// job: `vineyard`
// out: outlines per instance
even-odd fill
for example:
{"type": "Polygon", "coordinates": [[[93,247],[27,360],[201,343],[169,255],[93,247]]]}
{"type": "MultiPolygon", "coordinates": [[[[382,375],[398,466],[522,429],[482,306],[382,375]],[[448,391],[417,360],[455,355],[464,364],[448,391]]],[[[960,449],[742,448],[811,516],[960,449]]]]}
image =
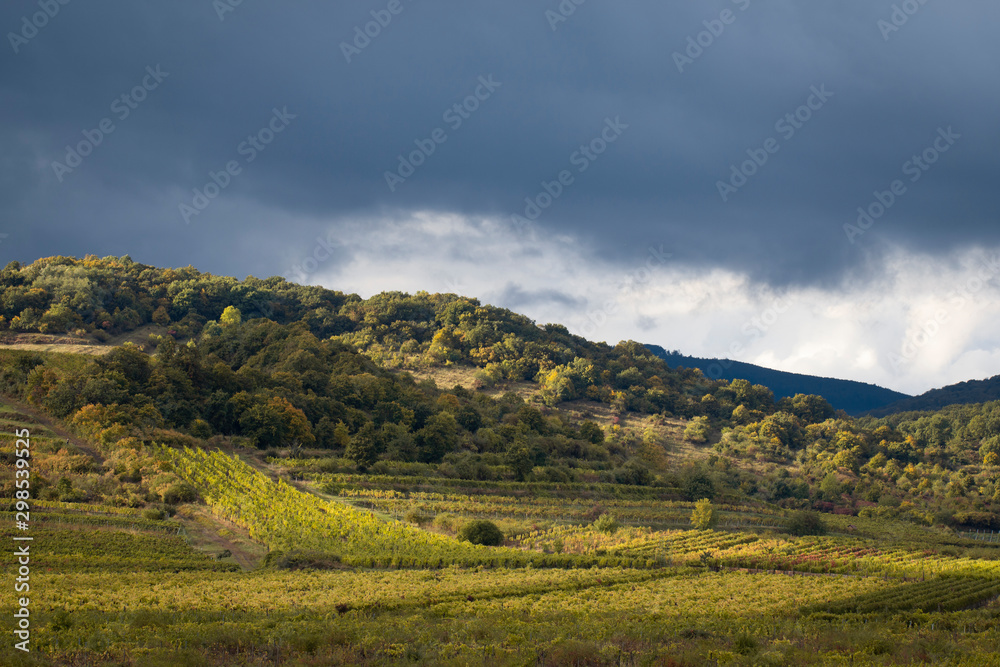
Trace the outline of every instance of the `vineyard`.
{"type": "MultiPolygon", "coordinates": [[[[609,511],[622,523],[665,528],[689,525],[693,502],[659,499],[653,489],[605,494],[594,488],[584,493],[575,492],[571,485],[536,483],[512,496],[511,489],[483,488],[464,480],[434,480],[417,485],[400,483],[400,478],[375,478],[367,480],[364,486],[351,486],[350,481],[358,476],[321,474],[305,476],[324,492],[345,499],[353,504],[399,518],[415,507],[431,514],[449,513],[467,517],[516,520],[533,523],[545,522],[578,523],[592,521],[600,512],[609,511]],[[448,488],[463,481],[461,492],[448,488]],[[413,490],[415,486],[435,490],[413,490]]],[[[717,503],[720,528],[778,528],[784,520],[780,512],[761,506],[752,507],[717,503]]]]}
{"type": "Polygon", "coordinates": [[[178,474],[198,490],[218,515],[248,529],[251,536],[277,551],[307,550],[330,554],[346,565],[369,567],[415,568],[453,565],[503,567],[532,565],[543,567],[588,567],[592,565],[607,567],[646,565],[629,558],[566,557],[546,555],[505,548],[492,548],[469,544],[393,521],[382,520],[372,512],[359,510],[346,504],[329,502],[299,490],[284,481],[274,481],[237,458],[220,452],[164,450],[172,460],[178,474]]]}
{"type": "MultiPolygon", "coordinates": [[[[664,497],[662,489],[430,480],[417,484],[375,476],[266,474],[273,462],[202,449],[158,447],[150,469],[182,478],[207,503],[182,505],[173,518],[123,504],[32,499],[32,654],[28,660],[3,654],[3,664],[156,665],[319,664],[672,665],[913,664],[929,661],[961,666],[1000,664],[1000,558],[1000,547],[916,526],[851,517],[827,517],[829,535],[796,537],[782,532],[788,518],[779,508],[716,503],[716,530],[691,530],[692,503],[664,497]],[[210,528],[219,536],[238,526],[270,552],[256,569],[244,572],[230,556],[194,549],[187,534],[200,514],[217,521],[210,528]],[[476,546],[403,520],[412,512],[429,517],[487,518],[511,527],[503,547],[476,546]],[[273,565],[292,552],[310,554],[327,568],[284,569],[273,565]],[[616,530],[599,530],[593,522],[597,511],[613,513],[622,523],[616,530]]],[[[39,428],[45,448],[39,462],[60,461],[68,455],[60,438],[39,428]]],[[[3,511],[0,539],[9,543],[14,532],[12,512],[3,511]]],[[[14,608],[6,597],[1,613],[10,618],[14,608]]],[[[83,474],[110,480],[92,468],[83,474]]]]}

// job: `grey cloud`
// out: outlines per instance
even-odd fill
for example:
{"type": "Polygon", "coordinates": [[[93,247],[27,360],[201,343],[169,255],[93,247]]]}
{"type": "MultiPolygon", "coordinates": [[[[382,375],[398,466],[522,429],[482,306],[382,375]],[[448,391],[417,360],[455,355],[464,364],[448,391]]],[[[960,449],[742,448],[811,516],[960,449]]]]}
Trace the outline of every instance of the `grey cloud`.
{"type": "MultiPolygon", "coordinates": [[[[419,209],[506,219],[571,164],[571,154],[597,135],[604,118],[619,116],[631,126],[535,221],[539,230],[578,237],[596,258],[624,266],[651,242],[675,248],[674,261],[697,270],[723,266],[773,285],[832,285],[861,271],[887,243],[935,253],[1000,242],[996,185],[999,90],[989,82],[1000,50],[993,34],[1000,8],[969,0],[927,4],[886,42],[876,24],[891,14],[892,2],[793,3],[786,1],[670,6],[648,0],[584,4],[553,33],[543,13],[558,3],[404,2],[404,10],[348,64],[341,48],[383,3],[242,4],[220,21],[211,3],[189,1],[160,6],[112,0],[99,7],[71,2],[24,46],[0,59],[1,215],[8,234],[0,254],[25,261],[41,255],[130,252],[141,261],[169,265],[192,263],[218,273],[283,273],[289,257],[304,256],[328,226],[419,209]],[[953,126],[963,137],[852,247],[842,229],[900,174],[902,164],[929,143],[941,126],[953,126]],[[266,123],[272,108],[286,106],[299,116],[187,227],[176,209],[230,160],[242,159],[236,148],[266,123]],[[60,184],[50,164],[111,113],[112,101],[141,81],[146,67],[160,65],[171,74],[60,184]],[[776,133],[775,122],[799,107],[819,84],[836,93],[727,203],[721,201],[715,184],[776,133]],[[383,173],[440,127],[448,137],[394,193],[388,190],[383,173]],[[680,74],[672,57],[727,7],[737,18],[680,74]],[[442,116],[473,92],[479,77],[492,75],[502,85],[454,130],[442,116]]],[[[14,31],[29,4],[0,8],[0,29],[14,31]]]]}

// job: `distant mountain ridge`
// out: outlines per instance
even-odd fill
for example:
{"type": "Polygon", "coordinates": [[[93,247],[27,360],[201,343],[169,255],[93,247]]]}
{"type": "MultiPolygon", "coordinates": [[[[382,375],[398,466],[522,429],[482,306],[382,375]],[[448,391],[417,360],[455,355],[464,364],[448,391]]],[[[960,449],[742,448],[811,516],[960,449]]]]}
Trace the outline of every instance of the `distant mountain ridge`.
{"type": "Polygon", "coordinates": [[[917,396],[899,400],[884,406],[868,411],[872,416],[880,417],[902,412],[927,411],[937,410],[949,405],[958,404],[972,404],[1000,400],[1000,374],[983,380],[971,380],[931,390],[917,396]]]}
{"type": "MultiPolygon", "coordinates": [[[[644,346],[672,367],[699,368],[708,378],[725,380],[742,379],[768,387],[779,398],[800,394],[814,394],[822,396],[835,408],[853,415],[869,413],[896,403],[914,399],[911,396],[872,384],[779,371],[739,361],[691,357],[675,351],[668,352],[661,346],[648,344],[644,346]]],[[[996,388],[1000,394],[1000,377],[996,388]]]]}

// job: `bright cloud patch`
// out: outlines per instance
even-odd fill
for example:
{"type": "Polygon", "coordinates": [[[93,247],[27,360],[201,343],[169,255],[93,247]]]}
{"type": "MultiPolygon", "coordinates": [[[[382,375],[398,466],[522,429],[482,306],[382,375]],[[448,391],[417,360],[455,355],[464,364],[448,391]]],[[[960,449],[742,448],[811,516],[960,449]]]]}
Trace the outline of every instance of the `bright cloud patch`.
{"type": "Polygon", "coordinates": [[[872,280],[851,281],[829,288],[808,287],[779,291],[753,282],[745,275],[723,270],[699,272],[684,266],[684,257],[666,244],[650,245],[629,264],[611,265],[596,258],[597,252],[573,237],[549,235],[540,225],[520,232],[503,221],[424,212],[391,220],[362,220],[331,227],[330,261],[289,261],[300,273],[288,277],[366,296],[385,290],[455,292],[524,313],[540,323],[557,322],[592,340],[636,339],[697,356],[729,357],[782,370],[870,382],[914,394],[936,386],[1000,373],[1000,350],[991,335],[1000,323],[1000,254],[972,250],[941,259],[897,250],[886,257],[872,280]]]}

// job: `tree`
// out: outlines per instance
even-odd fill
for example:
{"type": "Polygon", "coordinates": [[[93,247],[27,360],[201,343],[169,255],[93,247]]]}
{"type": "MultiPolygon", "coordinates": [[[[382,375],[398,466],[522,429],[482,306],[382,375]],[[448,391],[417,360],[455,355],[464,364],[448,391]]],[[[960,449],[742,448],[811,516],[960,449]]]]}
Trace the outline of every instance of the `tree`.
{"type": "Polygon", "coordinates": [[[505,461],[515,474],[515,478],[519,481],[524,481],[534,468],[534,459],[525,442],[518,439],[511,443],[505,455],[505,461]]]}
{"type": "Polygon", "coordinates": [[[603,430],[595,423],[591,421],[584,421],[580,426],[579,435],[580,433],[580,438],[588,441],[594,444],[600,444],[604,442],[605,438],[603,430]]]}
{"type": "Polygon", "coordinates": [[[126,343],[120,347],[116,347],[98,359],[97,363],[103,372],[118,372],[129,382],[139,386],[144,383],[150,378],[151,370],[148,356],[132,343],[126,343]]]}
{"type": "Polygon", "coordinates": [[[681,485],[683,493],[686,499],[690,501],[694,501],[700,498],[707,498],[711,499],[715,497],[715,485],[711,478],[702,470],[698,468],[690,468],[683,477],[681,485]]]}
{"type": "Polygon", "coordinates": [[[835,472],[829,472],[823,479],[820,484],[820,490],[823,497],[830,501],[836,501],[841,495],[843,488],[835,472]]]}
{"type": "Polygon", "coordinates": [[[467,541],[473,544],[489,546],[499,546],[503,543],[504,535],[496,525],[490,521],[486,520],[474,520],[464,524],[459,531],[457,536],[460,541],[467,541]]]}
{"type": "Polygon", "coordinates": [[[266,400],[260,396],[252,396],[242,392],[233,397],[232,401],[240,413],[239,423],[244,435],[252,438],[256,447],[263,449],[270,447],[279,447],[296,441],[306,445],[313,444],[315,440],[311,427],[304,413],[282,397],[272,397],[266,400]]]}
{"type": "Polygon", "coordinates": [[[166,308],[162,304],[152,313],[152,321],[158,325],[165,326],[170,323],[170,317],[166,308]]]}
{"type": "Polygon", "coordinates": [[[695,507],[691,516],[691,523],[694,529],[699,530],[706,530],[711,528],[716,525],[717,519],[711,501],[707,498],[703,498],[695,503],[695,507]]]}
{"type": "Polygon", "coordinates": [[[793,397],[787,397],[780,400],[778,405],[779,409],[791,413],[801,420],[804,425],[820,423],[834,416],[835,411],[826,399],[817,395],[797,394],[793,397]]]}
{"type": "Polygon", "coordinates": [[[461,360],[461,345],[460,340],[455,331],[446,326],[434,334],[431,344],[428,350],[428,355],[435,361],[448,363],[461,360]]]}
{"type": "Polygon", "coordinates": [[[350,440],[345,453],[345,457],[355,462],[359,469],[365,470],[377,460],[379,449],[379,433],[373,422],[366,422],[362,428],[350,440]]]}
{"type": "Polygon", "coordinates": [[[417,432],[416,437],[420,460],[429,463],[439,462],[445,454],[453,450],[458,440],[458,424],[451,412],[445,410],[429,418],[425,426],[417,432]]]}
{"type": "Polygon", "coordinates": [[[229,305],[224,309],[220,318],[220,324],[224,327],[236,325],[240,324],[242,320],[242,315],[240,310],[234,306],[229,305]]]}
{"type": "Polygon", "coordinates": [[[793,513],[789,519],[787,526],[787,530],[790,534],[799,536],[810,535],[821,535],[826,533],[826,527],[819,514],[815,512],[802,510],[793,513]]]}

